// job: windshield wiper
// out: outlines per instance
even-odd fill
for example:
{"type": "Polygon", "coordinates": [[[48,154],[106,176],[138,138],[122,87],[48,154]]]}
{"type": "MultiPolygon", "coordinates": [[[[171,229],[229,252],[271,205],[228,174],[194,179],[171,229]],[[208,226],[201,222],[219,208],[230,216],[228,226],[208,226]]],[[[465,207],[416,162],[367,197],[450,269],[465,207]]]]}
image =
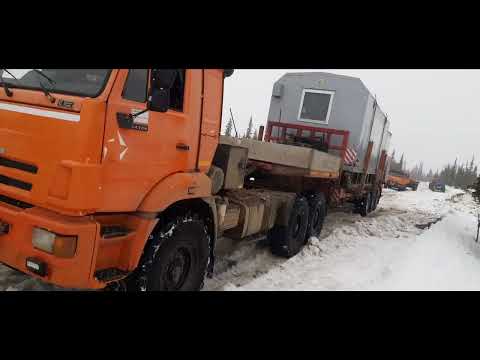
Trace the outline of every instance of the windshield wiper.
{"type": "Polygon", "coordinates": [[[56,100],[54,96],[52,96],[48,89],[45,87],[41,81],[39,81],[39,84],[43,92],[47,98],[48,98],[51,103],[54,103],[56,100]]]}
{"type": "Polygon", "coordinates": [[[1,70],[0,75],[0,85],[3,86],[5,93],[8,97],[12,97],[13,96],[13,92],[10,89],[7,82],[3,79],[3,72],[5,72],[11,76],[17,81],[18,81],[18,79],[6,69],[0,69],[1,70]]]}
{"type": "Polygon", "coordinates": [[[57,83],[56,82],[41,71],[37,69],[33,69],[36,73],[40,75],[49,81],[52,86],[53,86],[57,83]]]}
{"type": "MultiPolygon", "coordinates": [[[[45,95],[49,100],[52,104],[53,103],[56,101],[55,97],[52,96],[50,92],[43,84],[39,79],[39,84],[45,95]]],[[[57,83],[41,71],[36,69],[32,69],[39,75],[40,75],[49,81],[52,86],[53,86],[57,83]]]]}
{"type": "Polygon", "coordinates": [[[2,73],[2,75],[4,71],[5,72],[8,74],[18,82],[18,80],[11,72],[6,69],[0,69],[3,70],[2,73]]]}

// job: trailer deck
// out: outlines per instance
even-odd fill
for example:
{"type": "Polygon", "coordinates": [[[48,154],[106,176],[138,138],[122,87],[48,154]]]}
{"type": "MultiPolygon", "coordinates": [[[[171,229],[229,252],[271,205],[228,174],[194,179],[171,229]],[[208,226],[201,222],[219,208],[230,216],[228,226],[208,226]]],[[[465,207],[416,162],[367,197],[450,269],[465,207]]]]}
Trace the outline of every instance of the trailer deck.
{"type": "Polygon", "coordinates": [[[336,179],[340,176],[342,161],[341,157],[337,156],[311,148],[249,139],[241,139],[225,136],[220,136],[220,143],[233,146],[248,148],[248,161],[257,167],[267,170],[273,174],[283,175],[313,177],[317,178],[336,179]]]}

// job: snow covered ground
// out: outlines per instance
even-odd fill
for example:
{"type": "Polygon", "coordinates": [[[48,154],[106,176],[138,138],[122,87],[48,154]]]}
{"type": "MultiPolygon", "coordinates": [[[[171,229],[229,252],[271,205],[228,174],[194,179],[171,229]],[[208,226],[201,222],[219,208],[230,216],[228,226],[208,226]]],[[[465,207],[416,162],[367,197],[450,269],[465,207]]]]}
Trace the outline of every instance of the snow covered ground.
{"type": "MultiPolygon", "coordinates": [[[[300,254],[288,260],[272,256],[267,246],[253,242],[226,243],[230,251],[218,256],[216,269],[213,279],[207,279],[205,290],[419,290],[480,290],[480,244],[475,243],[477,210],[470,194],[448,187],[446,193],[436,193],[429,191],[427,183],[422,183],[416,192],[411,191],[401,192],[386,190],[375,212],[364,218],[346,211],[329,212],[320,240],[312,237],[300,254]],[[428,229],[420,229],[414,225],[425,224],[442,218],[428,229]]],[[[61,290],[55,287],[30,278],[0,265],[0,290],[61,290]]]]}

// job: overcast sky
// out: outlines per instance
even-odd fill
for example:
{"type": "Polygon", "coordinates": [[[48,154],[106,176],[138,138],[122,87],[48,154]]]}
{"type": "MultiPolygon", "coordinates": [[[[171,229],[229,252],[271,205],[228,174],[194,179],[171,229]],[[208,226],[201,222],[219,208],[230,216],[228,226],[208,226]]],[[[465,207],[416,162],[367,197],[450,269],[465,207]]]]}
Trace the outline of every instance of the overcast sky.
{"type": "Polygon", "coordinates": [[[392,139],[390,153],[394,148],[398,157],[403,152],[410,168],[420,161],[424,161],[424,169],[437,169],[458,157],[460,161],[469,161],[475,153],[476,163],[480,163],[480,97],[480,70],[331,70],[327,69],[317,70],[295,70],[236,70],[232,77],[226,79],[225,89],[223,125],[227,120],[231,106],[239,132],[244,134],[251,114],[255,127],[266,124],[273,83],[286,72],[309,71],[319,71],[359,77],[374,96],[375,94],[383,112],[387,114],[391,123],[392,139]]]}

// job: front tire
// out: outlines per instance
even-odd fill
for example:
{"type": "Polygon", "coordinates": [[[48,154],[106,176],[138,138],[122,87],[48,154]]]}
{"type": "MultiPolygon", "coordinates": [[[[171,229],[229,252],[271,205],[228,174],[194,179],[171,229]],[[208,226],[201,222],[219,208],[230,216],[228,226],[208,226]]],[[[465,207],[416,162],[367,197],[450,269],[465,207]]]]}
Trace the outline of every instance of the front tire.
{"type": "Polygon", "coordinates": [[[194,217],[178,217],[164,226],[154,231],[151,236],[150,243],[143,255],[139,266],[134,276],[129,282],[129,290],[158,291],[199,291],[203,286],[208,261],[209,243],[207,232],[203,221],[194,217]]]}

